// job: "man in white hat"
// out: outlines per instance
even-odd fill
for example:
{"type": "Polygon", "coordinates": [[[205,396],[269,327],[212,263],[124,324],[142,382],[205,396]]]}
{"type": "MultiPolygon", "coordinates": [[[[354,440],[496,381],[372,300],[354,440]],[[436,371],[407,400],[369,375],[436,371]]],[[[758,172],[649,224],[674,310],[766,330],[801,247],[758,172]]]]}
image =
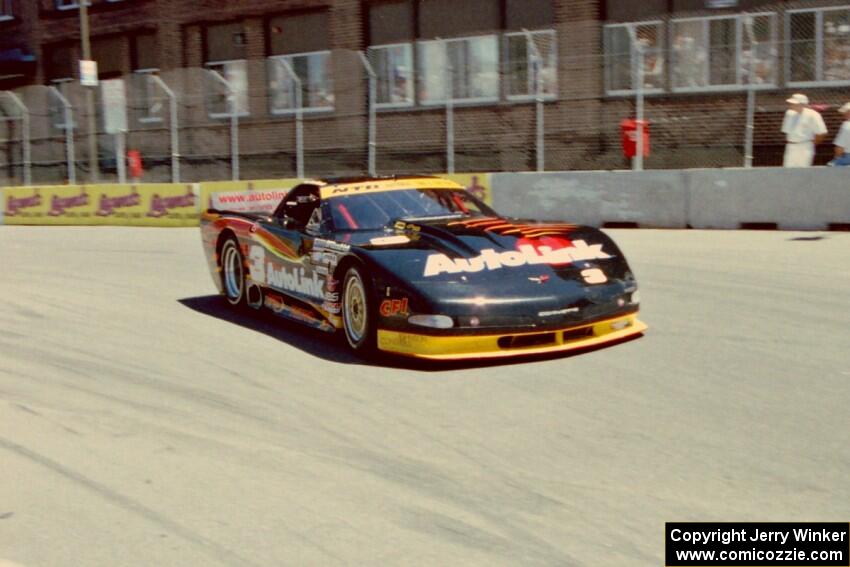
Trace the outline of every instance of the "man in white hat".
{"type": "Polygon", "coordinates": [[[786,146],[783,163],[783,167],[810,167],[813,162],[816,144],[822,141],[827,133],[827,129],[821,115],[816,111],[808,107],[810,101],[806,95],[797,93],[791,96],[787,101],[789,108],[785,115],[782,126],[782,131],[786,136],[786,146]]]}
{"type": "Polygon", "coordinates": [[[835,159],[830,162],[829,165],[842,166],[850,166],[850,102],[846,102],[839,110],[845,119],[834,142],[835,148],[835,159]]]}

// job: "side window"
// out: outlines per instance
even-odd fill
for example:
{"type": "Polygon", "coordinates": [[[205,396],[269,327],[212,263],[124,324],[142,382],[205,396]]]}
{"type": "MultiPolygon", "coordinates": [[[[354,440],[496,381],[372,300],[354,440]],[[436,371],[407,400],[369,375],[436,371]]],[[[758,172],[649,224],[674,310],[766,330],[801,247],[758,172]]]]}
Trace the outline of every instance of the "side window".
{"type": "Polygon", "coordinates": [[[319,191],[318,187],[314,185],[308,185],[302,184],[292,189],[280,203],[274,213],[274,217],[281,220],[285,218],[289,218],[295,222],[297,227],[305,227],[311,219],[314,210],[318,208],[320,202],[319,191]]]}
{"type": "Polygon", "coordinates": [[[315,236],[327,233],[330,228],[328,220],[329,220],[324,213],[325,207],[320,203],[313,211],[307,223],[305,230],[306,233],[315,236]]]}

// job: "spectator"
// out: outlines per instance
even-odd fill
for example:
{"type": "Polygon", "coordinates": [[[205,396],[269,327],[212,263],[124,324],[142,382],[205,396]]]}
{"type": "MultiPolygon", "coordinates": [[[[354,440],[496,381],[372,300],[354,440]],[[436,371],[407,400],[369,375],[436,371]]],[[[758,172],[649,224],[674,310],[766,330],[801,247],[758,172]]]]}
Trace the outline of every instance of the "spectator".
{"type": "Polygon", "coordinates": [[[702,87],[707,85],[707,54],[703,46],[686,30],[678,33],[674,41],[673,50],[675,63],[674,74],[674,87],[702,87]]]}
{"type": "Polygon", "coordinates": [[[656,52],[644,52],[644,88],[651,89],[660,88],[663,77],[664,67],[662,57],[656,52]]]}
{"type": "Polygon", "coordinates": [[[808,107],[810,101],[806,95],[797,93],[791,96],[787,101],[789,108],[786,112],[782,126],[782,131],[786,136],[786,146],[783,163],[783,167],[812,167],[816,144],[820,143],[825,137],[827,130],[822,117],[818,112],[808,107]]]}
{"type": "Polygon", "coordinates": [[[846,102],[839,110],[845,119],[834,142],[835,146],[835,158],[828,164],[835,166],[850,166],[850,102],[846,102]]]}

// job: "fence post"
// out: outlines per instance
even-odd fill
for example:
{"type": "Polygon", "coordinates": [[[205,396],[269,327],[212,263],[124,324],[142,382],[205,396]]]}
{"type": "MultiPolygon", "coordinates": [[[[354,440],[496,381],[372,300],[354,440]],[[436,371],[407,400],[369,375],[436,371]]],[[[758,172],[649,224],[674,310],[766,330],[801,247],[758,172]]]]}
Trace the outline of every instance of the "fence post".
{"type": "Polygon", "coordinates": [[[154,74],[149,74],[145,76],[151,80],[165,93],[169,100],[171,161],[172,177],[172,183],[180,183],[179,143],[178,118],[178,111],[177,100],[175,94],[160,77],[154,74]]]}
{"type": "Polygon", "coordinates": [[[64,122],[66,142],[66,157],[68,178],[68,182],[73,185],[76,184],[76,175],[74,159],[75,152],[74,147],[73,122],[72,107],[66,97],[54,86],[48,86],[49,93],[54,95],[63,107],[64,122]]]}
{"type": "Polygon", "coordinates": [[[29,110],[19,97],[14,93],[10,91],[4,91],[7,96],[14,106],[18,108],[22,125],[22,151],[23,169],[24,185],[30,185],[32,181],[31,176],[31,146],[30,115],[29,110]]]}
{"type": "Polygon", "coordinates": [[[446,73],[447,79],[445,89],[446,105],[446,133],[447,173],[454,174],[455,170],[455,153],[454,146],[455,144],[453,90],[453,68],[448,57],[448,51],[446,48],[446,73]]]}
{"type": "Polygon", "coordinates": [[[304,178],[303,117],[303,102],[302,81],[295,72],[289,62],[283,59],[273,59],[287,74],[292,82],[294,87],[295,103],[295,126],[296,148],[296,177],[300,179],[304,178]]]}
{"type": "Polygon", "coordinates": [[[542,64],[542,58],[530,32],[526,29],[523,29],[526,39],[527,45],[531,53],[536,106],[536,168],[537,172],[543,172],[545,168],[545,129],[544,102],[541,76],[542,64]]]}
{"type": "Polygon", "coordinates": [[[126,134],[124,131],[120,131],[115,134],[116,151],[115,149],[116,161],[116,165],[118,177],[118,181],[121,185],[126,183],[126,134]]]}
{"type": "Polygon", "coordinates": [[[219,72],[211,69],[204,70],[225,87],[227,94],[227,98],[229,110],[230,124],[231,160],[232,180],[237,182],[240,178],[239,147],[238,118],[238,113],[236,97],[236,93],[230,82],[225,79],[219,72]]]}
{"type": "Polygon", "coordinates": [[[636,100],[636,134],[637,138],[636,143],[636,153],[633,163],[633,170],[642,172],[644,164],[644,54],[643,47],[637,37],[636,31],[634,27],[628,27],[632,48],[633,67],[635,80],[636,100]],[[637,63],[633,63],[636,57],[637,63]]]}
{"type": "Polygon", "coordinates": [[[752,168],[753,164],[753,152],[754,130],[755,98],[755,90],[749,84],[747,95],[747,118],[745,136],[745,153],[744,168],[752,168]]]}
{"type": "MultiPolygon", "coordinates": [[[[755,71],[755,55],[756,49],[759,44],[752,16],[743,16],[738,27],[737,49],[736,54],[739,61],[743,60],[741,47],[745,38],[750,46],[749,53],[746,63],[747,107],[744,149],[744,168],[752,168],[753,164],[754,123],[755,111],[755,91],[753,83],[753,78],[755,71]]],[[[768,45],[772,47],[776,47],[775,28],[768,45]]],[[[744,70],[739,63],[738,68],[738,74],[739,82],[744,70]]]]}
{"type": "Polygon", "coordinates": [[[376,176],[376,104],[377,86],[376,84],[377,76],[367,56],[360,50],[358,54],[365,69],[368,76],[368,140],[367,144],[368,150],[368,172],[370,176],[376,176]]]}

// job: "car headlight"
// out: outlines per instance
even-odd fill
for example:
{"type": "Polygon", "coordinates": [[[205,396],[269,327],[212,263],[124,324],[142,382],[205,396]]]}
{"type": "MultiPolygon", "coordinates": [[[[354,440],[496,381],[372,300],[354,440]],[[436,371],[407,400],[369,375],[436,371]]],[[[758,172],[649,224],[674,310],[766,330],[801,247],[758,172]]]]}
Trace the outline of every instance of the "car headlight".
{"type": "Polygon", "coordinates": [[[454,322],[452,318],[444,315],[413,315],[408,318],[408,322],[414,325],[440,329],[448,329],[454,327],[454,322]]]}
{"type": "Polygon", "coordinates": [[[640,295],[639,291],[636,290],[631,294],[630,301],[633,304],[639,304],[640,302],[640,295]]]}

